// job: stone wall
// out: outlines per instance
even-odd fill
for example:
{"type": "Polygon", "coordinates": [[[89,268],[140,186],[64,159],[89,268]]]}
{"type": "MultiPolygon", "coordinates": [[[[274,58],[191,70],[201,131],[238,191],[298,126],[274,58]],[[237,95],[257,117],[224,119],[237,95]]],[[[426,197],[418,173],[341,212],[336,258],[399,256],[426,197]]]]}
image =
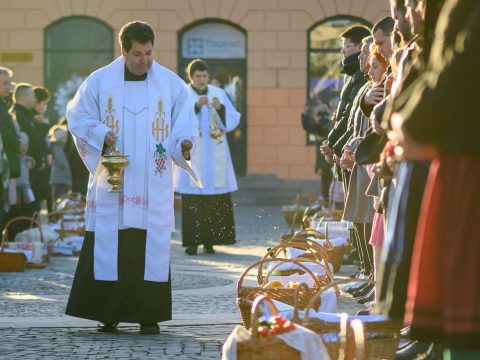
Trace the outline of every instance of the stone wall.
{"type": "MultiPolygon", "coordinates": [[[[274,173],[283,178],[315,178],[313,167],[315,158],[314,149],[305,145],[305,134],[300,125],[300,116],[306,99],[307,75],[307,49],[308,31],[315,23],[332,16],[349,15],[361,18],[373,23],[388,13],[388,0],[134,0],[0,0],[0,54],[11,53],[32,53],[31,62],[1,63],[15,70],[15,82],[25,81],[37,84],[43,83],[43,35],[45,27],[62,18],[75,15],[90,16],[101,20],[113,27],[117,33],[123,24],[134,19],[141,19],[151,24],[156,34],[156,60],[173,70],[177,71],[178,42],[178,32],[187,25],[203,19],[222,19],[241,26],[247,33],[248,56],[247,60],[248,88],[248,134],[247,163],[248,173],[274,173]]],[[[116,45],[117,56],[120,51],[116,45]]]]}

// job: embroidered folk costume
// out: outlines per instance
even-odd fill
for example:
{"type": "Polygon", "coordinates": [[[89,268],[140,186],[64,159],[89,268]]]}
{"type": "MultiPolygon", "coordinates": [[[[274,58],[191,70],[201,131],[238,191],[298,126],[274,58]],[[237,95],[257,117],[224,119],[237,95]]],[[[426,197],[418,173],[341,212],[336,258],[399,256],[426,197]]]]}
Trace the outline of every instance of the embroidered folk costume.
{"type": "Polygon", "coordinates": [[[202,92],[191,84],[188,86],[191,96],[191,110],[195,109],[199,122],[199,131],[200,135],[192,161],[201,178],[203,188],[196,187],[192,179],[186,173],[177,171],[175,175],[175,190],[182,195],[182,236],[183,246],[195,248],[202,243],[206,249],[211,249],[213,245],[222,244],[232,244],[236,242],[231,193],[238,189],[226,134],[236,128],[239,124],[241,115],[236,110],[223,89],[209,84],[202,92]],[[197,104],[201,96],[207,96],[208,103],[198,108],[197,104]],[[216,97],[222,106],[218,110],[212,105],[216,97]]]}
{"type": "Polygon", "coordinates": [[[180,144],[183,139],[190,139],[194,144],[198,133],[198,123],[192,107],[188,89],[182,80],[175,74],[154,61],[146,74],[142,76],[135,75],[129,72],[123,58],[118,58],[110,64],[92,73],[81,86],[67,111],[67,120],[79,153],[90,173],[87,198],[86,223],[86,235],[65,314],[110,323],[126,322],[147,323],[171,320],[170,241],[174,222],[173,201],[173,161],[183,161],[180,144]],[[123,179],[123,191],[119,193],[109,192],[111,185],[107,183],[107,169],[100,163],[105,150],[104,136],[111,131],[117,135],[116,145],[121,153],[128,156],[129,164],[125,169],[123,179]]]}

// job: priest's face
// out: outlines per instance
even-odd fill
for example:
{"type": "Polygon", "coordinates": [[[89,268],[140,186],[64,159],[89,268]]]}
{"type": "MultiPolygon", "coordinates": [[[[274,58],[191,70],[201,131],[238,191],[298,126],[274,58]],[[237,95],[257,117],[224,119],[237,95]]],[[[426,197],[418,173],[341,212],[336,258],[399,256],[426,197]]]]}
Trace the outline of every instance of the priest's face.
{"type": "Polygon", "coordinates": [[[195,88],[199,90],[203,90],[207,87],[209,79],[208,71],[207,70],[201,71],[196,70],[193,74],[192,77],[192,81],[195,88]]]}
{"type": "Polygon", "coordinates": [[[132,42],[132,47],[128,52],[124,49],[122,49],[122,55],[125,61],[125,63],[129,71],[134,74],[140,76],[145,74],[150,68],[152,64],[153,58],[153,46],[151,42],[143,44],[133,41],[132,42]]]}

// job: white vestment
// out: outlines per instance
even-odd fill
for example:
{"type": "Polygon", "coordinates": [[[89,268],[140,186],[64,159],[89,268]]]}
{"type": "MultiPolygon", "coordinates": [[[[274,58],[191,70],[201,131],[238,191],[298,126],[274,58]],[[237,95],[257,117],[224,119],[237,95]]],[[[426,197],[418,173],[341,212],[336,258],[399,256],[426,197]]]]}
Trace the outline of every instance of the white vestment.
{"type": "Polygon", "coordinates": [[[188,89],[182,80],[174,73],[154,62],[149,70],[145,81],[124,82],[125,63],[121,57],[110,64],[92,73],[81,86],[67,110],[67,120],[79,153],[91,174],[88,187],[86,218],[86,231],[95,231],[94,262],[94,275],[96,280],[114,281],[118,280],[117,268],[118,248],[118,230],[128,228],[145,229],[147,234],[144,279],[148,281],[167,282],[169,277],[170,245],[173,217],[173,161],[183,162],[180,144],[183,139],[190,139],[195,145],[198,134],[198,122],[192,108],[188,89]],[[107,171],[101,164],[105,134],[112,130],[118,134],[117,146],[122,154],[129,156],[129,164],[124,172],[123,191],[119,193],[107,192],[112,187],[107,181],[107,171]]]}
{"type": "Polygon", "coordinates": [[[205,195],[224,194],[230,192],[236,191],[238,188],[227,140],[226,134],[224,134],[217,140],[210,136],[210,131],[212,126],[217,126],[225,132],[229,132],[233,130],[239,125],[241,114],[237,112],[224,90],[214,86],[208,85],[207,95],[199,95],[190,84],[189,87],[191,98],[191,108],[193,109],[201,96],[207,96],[208,100],[208,105],[203,105],[198,113],[200,138],[197,143],[196,150],[193,156],[192,162],[199,174],[204,188],[198,188],[185,172],[177,170],[175,174],[175,189],[178,193],[187,194],[205,195]],[[219,115],[213,106],[211,106],[214,97],[218,98],[220,103],[224,105],[225,109],[225,126],[219,115]]]}

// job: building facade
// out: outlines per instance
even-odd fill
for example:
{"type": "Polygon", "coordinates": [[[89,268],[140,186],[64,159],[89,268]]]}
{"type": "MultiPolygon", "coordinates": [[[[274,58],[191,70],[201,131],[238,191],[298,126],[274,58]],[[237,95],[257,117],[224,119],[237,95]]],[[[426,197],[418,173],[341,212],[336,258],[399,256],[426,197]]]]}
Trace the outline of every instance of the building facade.
{"type": "Polygon", "coordinates": [[[218,79],[243,115],[241,125],[229,137],[237,175],[274,173],[283,179],[314,179],[315,151],[301,126],[300,115],[309,96],[320,93],[327,102],[335,103],[342,80],[339,73],[340,60],[338,35],[347,27],[354,24],[370,25],[389,13],[388,0],[122,0],[0,0],[0,64],[15,70],[14,81],[46,85],[54,95],[49,112],[52,119],[63,115],[66,104],[82,81],[91,71],[108,63],[120,54],[117,38],[118,31],[127,21],[142,20],[151,24],[155,31],[155,59],[184,78],[185,65],[193,58],[205,58],[211,66],[211,77],[218,79]]]}

